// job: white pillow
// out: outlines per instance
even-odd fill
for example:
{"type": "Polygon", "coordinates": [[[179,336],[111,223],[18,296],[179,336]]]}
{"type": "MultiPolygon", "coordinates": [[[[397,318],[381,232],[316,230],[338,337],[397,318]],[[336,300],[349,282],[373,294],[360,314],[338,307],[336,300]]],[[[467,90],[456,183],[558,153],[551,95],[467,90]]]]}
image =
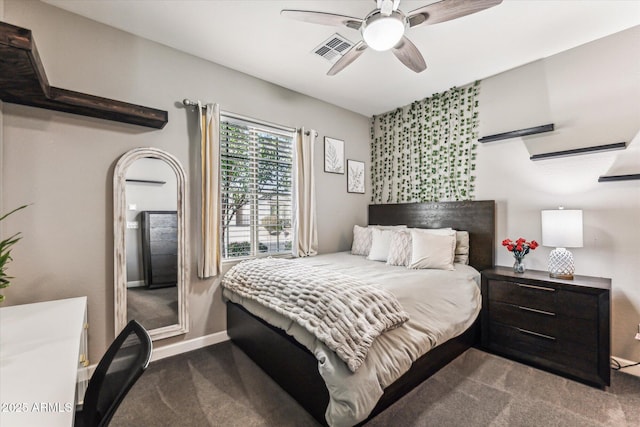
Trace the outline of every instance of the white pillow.
{"type": "Polygon", "coordinates": [[[393,231],[391,230],[383,230],[376,228],[372,228],[372,240],[371,249],[366,259],[377,261],[382,261],[386,262],[389,254],[389,250],[393,231]]]}
{"type": "Polygon", "coordinates": [[[354,225],[353,232],[353,239],[351,253],[354,255],[368,255],[371,247],[372,239],[371,232],[371,228],[354,225]]]}
{"type": "MultiPolygon", "coordinates": [[[[455,231],[456,239],[456,245],[454,258],[454,262],[456,263],[469,264],[469,233],[466,231],[455,231]]],[[[450,235],[453,229],[449,227],[450,228],[430,229],[415,229],[421,232],[436,234],[450,235]]]]}
{"type": "Polygon", "coordinates": [[[414,230],[421,233],[426,233],[440,235],[453,235],[455,234],[455,230],[454,230],[450,227],[446,228],[431,229],[419,228],[413,228],[409,229],[412,231],[414,230]]]}
{"type": "Polygon", "coordinates": [[[386,230],[407,229],[406,225],[387,226],[373,225],[366,227],[362,227],[354,224],[353,233],[353,238],[351,252],[354,255],[363,255],[368,256],[372,245],[372,235],[371,233],[374,228],[382,230],[386,230]]]}
{"type": "Polygon", "coordinates": [[[421,230],[411,229],[412,248],[411,261],[408,267],[414,269],[425,269],[429,268],[433,269],[454,270],[453,266],[456,243],[455,231],[451,230],[450,234],[434,233],[421,230]]]}
{"type": "Polygon", "coordinates": [[[469,233],[466,231],[456,231],[456,245],[454,261],[456,263],[469,264],[469,233]]]}
{"type": "Polygon", "coordinates": [[[408,266],[411,260],[411,233],[407,230],[394,230],[392,233],[388,257],[387,260],[387,265],[408,266]]]}
{"type": "Polygon", "coordinates": [[[371,228],[375,228],[383,230],[398,230],[407,229],[407,226],[405,225],[372,225],[368,226],[371,228]]]}

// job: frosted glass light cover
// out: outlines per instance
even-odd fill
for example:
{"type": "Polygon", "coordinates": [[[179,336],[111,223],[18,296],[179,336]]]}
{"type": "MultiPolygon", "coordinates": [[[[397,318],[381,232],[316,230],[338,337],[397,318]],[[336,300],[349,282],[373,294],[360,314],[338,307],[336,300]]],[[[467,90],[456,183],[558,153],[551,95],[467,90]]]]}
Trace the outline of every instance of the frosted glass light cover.
{"type": "Polygon", "coordinates": [[[569,210],[559,209],[557,210],[541,210],[542,237],[542,245],[552,247],[583,247],[583,214],[582,210],[569,210]]]}
{"type": "Polygon", "coordinates": [[[405,28],[404,22],[394,15],[387,17],[383,16],[373,19],[364,26],[362,30],[362,35],[367,45],[374,50],[381,51],[389,50],[397,44],[403,36],[405,28]]]}

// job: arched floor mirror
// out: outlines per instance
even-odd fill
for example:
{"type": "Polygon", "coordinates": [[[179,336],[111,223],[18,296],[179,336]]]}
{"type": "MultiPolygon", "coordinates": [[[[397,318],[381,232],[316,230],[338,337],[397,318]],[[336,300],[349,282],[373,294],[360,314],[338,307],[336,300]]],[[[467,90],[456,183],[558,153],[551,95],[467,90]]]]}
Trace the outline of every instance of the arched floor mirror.
{"type": "Polygon", "coordinates": [[[186,209],[187,192],[186,175],[180,162],[170,154],[157,148],[136,148],[124,154],[117,162],[114,172],[114,284],[115,334],[117,335],[131,319],[135,319],[146,328],[154,341],[188,332],[188,312],[186,290],[188,271],[186,209]]]}

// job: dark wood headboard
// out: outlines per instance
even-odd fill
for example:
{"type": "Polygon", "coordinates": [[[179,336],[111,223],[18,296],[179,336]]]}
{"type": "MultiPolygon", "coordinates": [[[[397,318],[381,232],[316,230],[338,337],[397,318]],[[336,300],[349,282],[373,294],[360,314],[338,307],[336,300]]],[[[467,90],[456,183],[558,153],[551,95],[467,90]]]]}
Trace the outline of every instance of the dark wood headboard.
{"type": "Polygon", "coordinates": [[[470,253],[469,264],[479,271],[494,266],[495,238],[495,200],[482,201],[427,202],[423,203],[391,204],[369,205],[369,225],[406,225],[413,228],[436,228],[451,227],[457,230],[468,231],[470,239],[470,253]]]}

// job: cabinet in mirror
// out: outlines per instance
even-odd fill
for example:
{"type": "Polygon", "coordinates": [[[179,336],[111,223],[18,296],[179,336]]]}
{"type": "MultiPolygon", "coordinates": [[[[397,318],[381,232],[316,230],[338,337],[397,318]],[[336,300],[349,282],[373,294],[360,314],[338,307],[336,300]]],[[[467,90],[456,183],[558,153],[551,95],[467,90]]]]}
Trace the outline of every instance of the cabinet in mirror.
{"type": "Polygon", "coordinates": [[[115,329],[116,335],[129,320],[136,319],[148,330],[154,340],[188,332],[186,293],[186,211],[186,183],[184,171],[178,161],[171,155],[161,150],[150,148],[139,148],[126,153],[118,162],[114,174],[115,297],[115,329]]]}

